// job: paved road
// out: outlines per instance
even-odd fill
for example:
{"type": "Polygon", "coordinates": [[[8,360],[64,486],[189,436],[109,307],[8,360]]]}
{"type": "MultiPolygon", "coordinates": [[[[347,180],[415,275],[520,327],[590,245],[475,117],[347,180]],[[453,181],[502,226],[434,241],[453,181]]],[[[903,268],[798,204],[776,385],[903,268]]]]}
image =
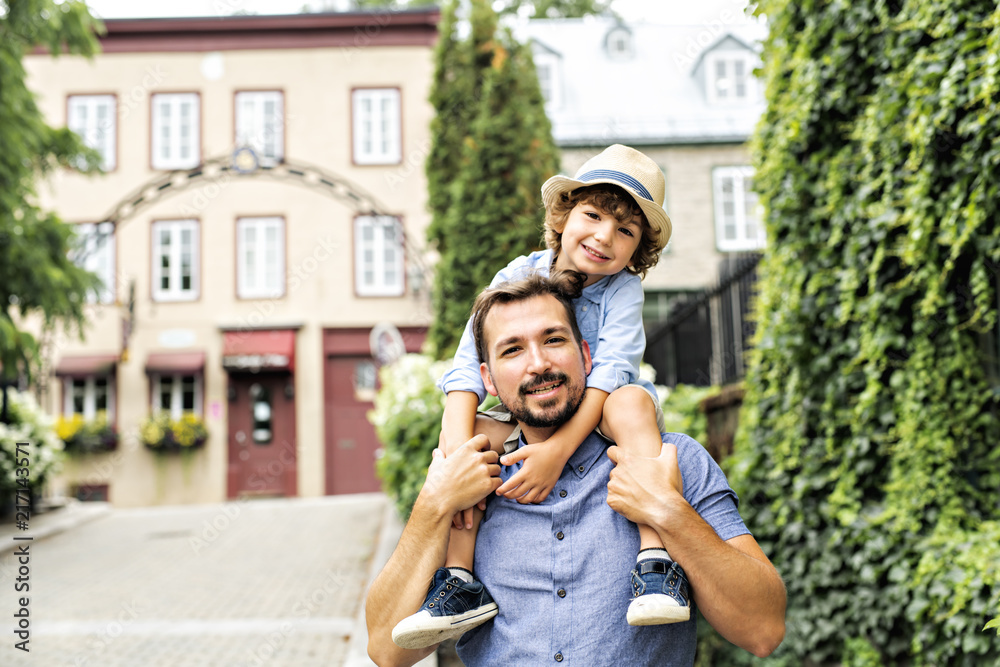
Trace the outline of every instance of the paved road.
{"type": "Polygon", "coordinates": [[[35,667],[252,667],[320,667],[369,664],[363,650],[365,638],[358,617],[374,563],[399,534],[381,493],[311,499],[263,500],[216,505],[118,510],[30,544],[30,654],[15,649],[14,614],[19,608],[15,588],[19,565],[4,536],[6,551],[0,558],[0,665],[35,667]]]}

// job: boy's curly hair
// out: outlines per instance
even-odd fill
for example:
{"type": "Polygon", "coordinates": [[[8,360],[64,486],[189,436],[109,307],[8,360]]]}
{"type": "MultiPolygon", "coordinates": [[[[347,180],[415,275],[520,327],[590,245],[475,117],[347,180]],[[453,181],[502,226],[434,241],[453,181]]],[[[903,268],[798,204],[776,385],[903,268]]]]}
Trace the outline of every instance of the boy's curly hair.
{"type": "Polygon", "coordinates": [[[547,209],[543,226],[546,245],[558,255],[561,250],[561,238],[569,213],[580,203],[590,204],[621,221],[629,221],[635,216],[640,216],[642,236],[632,258],[632,264],[624,269],[642,278],[658,262],[662,248],[659,231],[652,228],[646,216],[630,194],[619,186],[612,184],[598,184],[579,188],[567,193],[562,193],[553,205],[547,209]]]}

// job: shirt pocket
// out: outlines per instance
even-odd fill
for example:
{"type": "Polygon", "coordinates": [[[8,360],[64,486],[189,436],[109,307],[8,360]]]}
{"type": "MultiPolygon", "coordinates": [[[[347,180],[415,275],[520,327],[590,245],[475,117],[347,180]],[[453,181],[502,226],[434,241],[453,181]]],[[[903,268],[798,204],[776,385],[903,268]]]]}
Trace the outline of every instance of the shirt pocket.
{"type": "Polygon", "coordinates": [[[577,321],[581,334],[590,347],[591,356],[595,354],[599,337],[600,323],[600,315],[598,306],[590,302],[584,302],[576,309],[577,321]]]}

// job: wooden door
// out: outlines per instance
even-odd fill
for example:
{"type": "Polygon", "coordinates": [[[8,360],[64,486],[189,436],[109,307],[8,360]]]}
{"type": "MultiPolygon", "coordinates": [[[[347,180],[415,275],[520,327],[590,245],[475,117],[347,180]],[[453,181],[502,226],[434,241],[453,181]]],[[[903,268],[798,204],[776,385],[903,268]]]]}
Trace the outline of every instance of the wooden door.
{"type": "Polygon", "coordinates": [[[295,413],[293,378],[289,373],[264,373],[234,373],[229,375],[229,428],[228,497],[234,498],[244,495],[297,496],[295,413]]]}

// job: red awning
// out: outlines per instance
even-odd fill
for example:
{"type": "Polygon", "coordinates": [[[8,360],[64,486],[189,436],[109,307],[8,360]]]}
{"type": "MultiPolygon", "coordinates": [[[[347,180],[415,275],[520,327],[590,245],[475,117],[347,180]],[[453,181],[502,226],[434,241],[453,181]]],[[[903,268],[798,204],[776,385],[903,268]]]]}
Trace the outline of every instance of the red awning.
{"type": "Polygon", "coordinates": [[[68,377],[79,378],[93,376],[99,377],[112,375],[119,358],[118,354],[103,354],[99,355],[65,356],[60,359],[55,370],[55,375],[59,377],[68,377]]]}
{"type": "Polygon", "coordinates": [[[205,362],[205,351],[188,351],[186,352],[170,352],[150,353],[147,358],[145,370],[147,374],[186,374],[191,375],[203,373],[205,362]]]}
{"type": "Polygon", "coordinates": [[[223,367],[231,371],[258,370],[294,370],[295,337],[296,331],[289,329],[276,330],[228,331],[224,332],[223,356],[223,367]]]}

